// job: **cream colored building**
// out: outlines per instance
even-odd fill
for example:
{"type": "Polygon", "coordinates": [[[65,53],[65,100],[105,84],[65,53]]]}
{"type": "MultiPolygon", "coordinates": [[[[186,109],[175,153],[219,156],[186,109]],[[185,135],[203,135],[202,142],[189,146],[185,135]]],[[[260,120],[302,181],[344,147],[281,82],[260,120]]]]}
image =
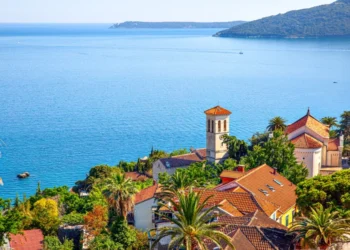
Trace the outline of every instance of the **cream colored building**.
{"type": "Polygon", "coordinates": [[[206,148],[207,152],[206,153],[207,161],[213,163],[220,163],[224,161],[224,160],[228,158],[228,154],[227,145],[223,143],[223,136],[229,134],[229,121],[230,123],[229,117],[231,113],[230,111],[219,106],[217,106],[212,108],[205,111],[206,117],[206,124],[207,122],[206,131],[207,129],[206,136],[206,148]]]}
{"type": "Polygon", "coordinates": [[[309,109],[307,114],[287,127],[286,131],[288,138],[295,146],[294,154],[298,161],[299,162],[304,164],[309,170],[309,177],[317,176],[323,170],[330,172],[338,170],[342,168],[343,135],[337,138],[329,138],[329,127],[323,124],[311,115],[309,109]]]}

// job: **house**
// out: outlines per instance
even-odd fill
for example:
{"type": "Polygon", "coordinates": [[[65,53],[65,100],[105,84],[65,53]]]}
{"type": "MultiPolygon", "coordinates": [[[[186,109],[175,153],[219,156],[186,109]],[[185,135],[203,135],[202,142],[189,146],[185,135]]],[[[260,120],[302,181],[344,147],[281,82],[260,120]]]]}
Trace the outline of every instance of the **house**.
{"type": "Polygon", "coordinates": [[[299,162],[304,164],[307,168],[309,172],[309,178],[318,175],[322,170],[333,172],[342,168],[342,153],[344,141],[344,137],[340,136],[336,138],[329,138],[329,127],[323,124],[310,114],[310,110],[308,109],[307,114],[295,122],[287,126],[286,131],[289,140],[294,144],[295,148],[294,152],[295,156],[299,162]]]}
{"type": "Polygon", "coordinates": [[[181,168],[186,168],[192,164],[195,163],[200,162],[204,162],[206,159],[206,149],[191,149],[191,153],[175,156],[167,158],[162,158],[154,162],[152,167],[153,173],[153,179],[157,181],[158,181],[158,177],[159,173],[163,173],[166,172],[171,175],[171,174],[175,173],[176,169],[181,168]]]}
{"type": "Polygon", "coordinates": [[[19,234],[13,235],[15,234],[10,234],[10,239],[9,243],[10,247],[11,250],[40,250],[44,249],[43,243],[44,239],[43,232],[39,229],[33,229],[31,230],[25,230],[24,229],[23,234],[19,234]]]}
{"type": "Polygon", "coordinates": [[[157,202],[155,196],[155,194],[158,189],[158,184],[154,182],[154,185],[145,189],[141,190],[140,192],[135,195],[135,203],[134,210],[133,214],[128,215],[128,222],[133,225],[138,229],[145,231],[150,229],[154,229],[154,220],[155,212],[157,208],[157,202]]]}
{"type": "Polygon", "coordinates": [[[242,166],[239,166],[236,171],[231,171],[227,170],[222,172],[220,176],[222,180],[222,184],[218,185],[215,189],[219,191],[223,191],[235,193],[247,193],[252,195],[265,213],[268,216],[272,219],[277,221],[285,226],[289,227],[293,220],[296,209],[296,201],[297,197],[295,193],[296,186],[283,176],[278,173],[277,170],[265,164],[260,166],[246,172],[242,166]]]}
{"type": "Polygon", "coordinates": [[[230,111],[220,106],[216,106],[210,109],[209,109],[204,112],[206,116],[206,148],[196,149],[191,149],[191,152],[188,154],[180,155],[167,158],[163,158],[158,160],[154,162],[152,167],[153,173],[153,179],[158,181],[158,175],[165,172],[169,174],[173,174],[177,168],[185,168],[194,163],[207,161],[211,163],[221,163],[228,158],[228,150],[226,144],[223,143],[223,136],[229,134],[230,115],[231,113],[230,111]]]}

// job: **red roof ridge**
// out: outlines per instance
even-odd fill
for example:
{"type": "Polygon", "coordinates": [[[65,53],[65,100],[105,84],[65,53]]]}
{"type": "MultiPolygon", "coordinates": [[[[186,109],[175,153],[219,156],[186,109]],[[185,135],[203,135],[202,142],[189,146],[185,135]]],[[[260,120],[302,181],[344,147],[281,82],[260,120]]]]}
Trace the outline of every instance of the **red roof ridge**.
{"type": "Polygon", "coordinates": [[[210,115],[228,115],[232,114],[231,111],[228,110],[218,105],[205,111],[204,112],[205,114],[210,115]]]}

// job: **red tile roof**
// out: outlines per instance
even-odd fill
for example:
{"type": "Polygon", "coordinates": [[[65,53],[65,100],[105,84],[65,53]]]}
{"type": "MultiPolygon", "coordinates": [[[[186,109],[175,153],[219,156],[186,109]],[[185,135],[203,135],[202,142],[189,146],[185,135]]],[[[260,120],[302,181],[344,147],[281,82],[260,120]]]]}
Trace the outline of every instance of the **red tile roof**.
{"type": "Polygon", "coordinates": [[[310,149],[317,148],[321,148],[323,145],[323,143],[315,138],[305,133],[302,134],[291,140],[291,141],[295,146],[295,148],[306,148],[310,149]]]}
{"type": "Polygon", "coordinates": [[[231,215],[234,216],[243,216],[243,215],[233,204],[229,202],[226,199],[219,203],[220,205],[219,209],[221,209],[225,211],[231,215]]]}
{"type": "Polygon", "coordinates": [[[23,235],[19,234],[16,235],[10,234],[11,241],[10,239],[10,245],[11,249],[16,250],[42,250],[43,248],[43,243],[44,237],[42,231],[39,229],[34,229],[30,230],[24,230],[23,235]]]}
{"type": "Polygon", "coordinates": [[[216,106],[212,108],[205,111],[204,113],[207,115],[219,116],[220,115],[230,115],[231,113],[230,111],[226,109],[219,106],[216,106]]]}
{"type": "Polygon", "coordinates": [[[138,193],[135,196],[135,204],[137,204],[150,199],[153,198],[157,190],[158,186],[158,184],[156,184],[152,186],[142,190],[138,193]]]}
{"type": "Polygon", "coordinates": [[[329,127],[325,125],[312,116],[309,113],[295,122],[287,126],[286,133],[289,134],[302,127],[305,126],[318,134],[325,138],[329,138],[329,127]]]}
{"type": "Polygon", "coordinates": [[[220,178],[230,178],[235,179],[241,177],[247,173],[245,172],[243,172],[231,170],[225,170],[220,174],[220,178]]]}
{"type": "Polygon", "coordinates": [[[137,172],[126,172],[125,174],[126,178],[129,178],[133,180],[134,181],[144,181],[150,178],[145,175],[137,172]]]}
{"type": "MultiPolygon", "coordinates": [[[[283,213],[295,206],[297,197],[295,193],[296,186],[289,181],[283,176],[276,171],[276,174],[274,174],[274,169],[267,165],[264,164],[247,172],[247,174],[243,176],[238,179],[219,187],[220,190],[225,190],[226,185],[230,190],[233,182],[237,184],[250,193],[255,196],[258,203],[261,208],[270,216],[273,210],[279,209],[283,213]],[[267,191],[267,195],[260,191],[262,190],[267,191]],[[276,181],[280,182],[283,186],[279,185],[276,181]],[[274,190],[270,190],[269,186],[270,187],[274,190]]],[[[231,192],[235,192],[234,188],[231,192]]]]}
{"type": "Polygon", "coordinates": [[[179,167],[188,166],[194,163],[199,162],[206,160],[206,149],[204,148],[205,149],[200,149],[192,150],[192,152],[191,153],[175,156],[168,158],[164,158],[160,159],[160,160],[165,167],[169,168],[175,168],[179,167]]]}
{"type": "Polygon", "coordinates": [[[338,151],[338,147],[340,146],[340,142],[339,138],[333,138],[331,139],[330,139],[328,143],[328,148],[326,148],[330,151],[338,151]]]}

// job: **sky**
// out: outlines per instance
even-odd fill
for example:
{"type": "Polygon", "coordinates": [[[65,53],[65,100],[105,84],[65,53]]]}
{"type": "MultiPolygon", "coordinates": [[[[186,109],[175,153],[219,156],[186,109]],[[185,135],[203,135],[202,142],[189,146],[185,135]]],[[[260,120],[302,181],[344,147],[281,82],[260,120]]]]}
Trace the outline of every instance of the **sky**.
{"type": "Polygon", "coordinates": [[[171,0],[63,0],[0,0],[0,23],[114,23],[126,21],[196,21],[200,22],[211,21],[227,21],[242,20],[249,21],[272,15],[274,15],[292,10],[301,9],[334,2],[334,0],[171,0]]]}

